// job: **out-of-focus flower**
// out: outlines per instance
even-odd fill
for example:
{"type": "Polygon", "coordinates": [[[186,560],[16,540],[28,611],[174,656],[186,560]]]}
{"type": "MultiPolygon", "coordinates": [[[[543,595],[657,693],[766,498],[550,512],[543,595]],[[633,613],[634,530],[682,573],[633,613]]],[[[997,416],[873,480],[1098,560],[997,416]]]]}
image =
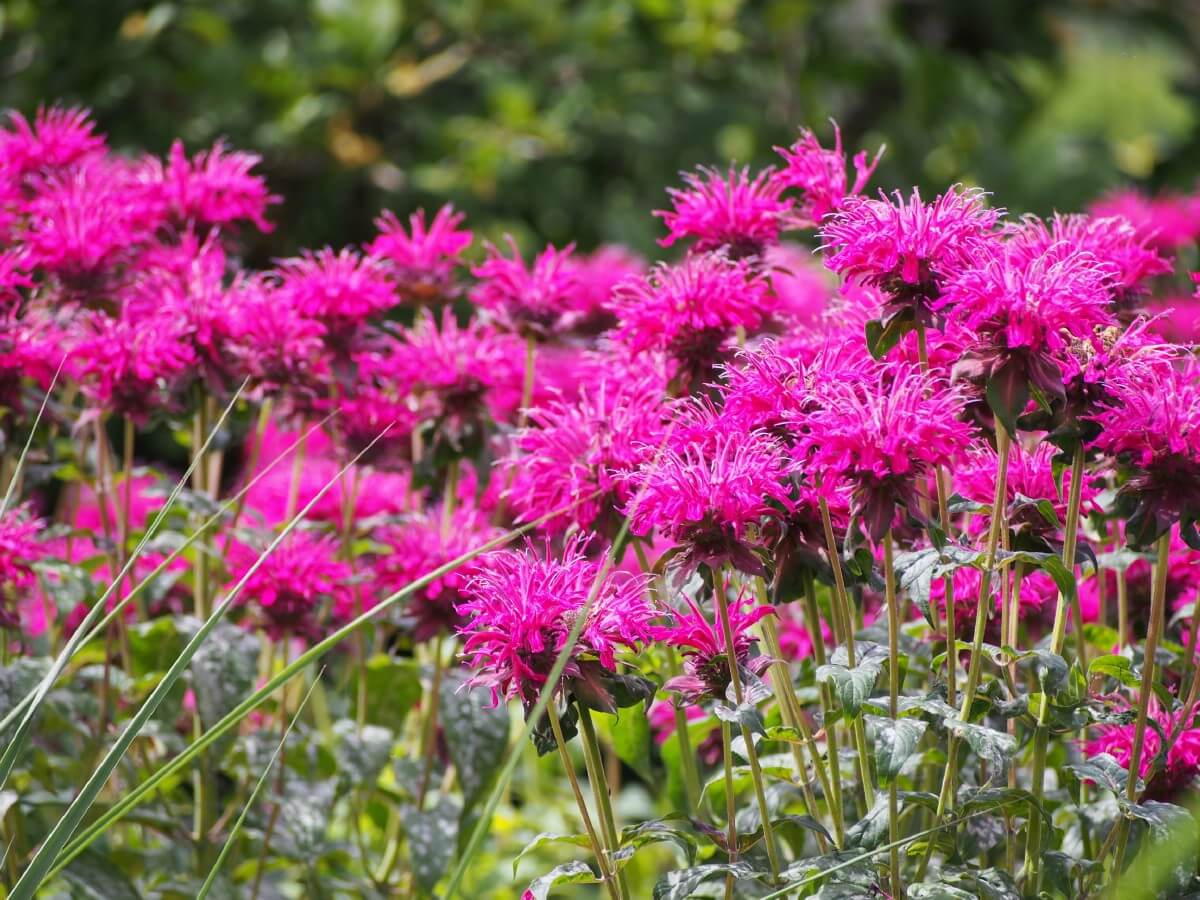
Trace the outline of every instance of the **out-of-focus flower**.
{"type": "Polygon", "coordinates": [[[685,189],[669,188],[667,192],[673,205],[673,210],[655,210],[654,215],[662,219],[669,233],[658,242],[666,248],[681,239],[694,238],[693,251],[700,252],[722,249],[734,258],[759,255],[767,246],[777,243],[782,221],[792,203],[780,197],[784,185],[775,180],[774,169],[765,169],[752,178],[748,168],[736,169],[732,165],[726,174],[710,168],[702,168],[696,173],[683,173],[685,189]]]}
{"type": "Polygon", "coordinates": [[[779,443],[761,431],[742,434],[717,433],[706,447],[695,443],[665,448],[628,477],[630,500],[622,510],[630,517],[630,530],[637,535],[647,535],[654,529],[683,548],[682,570],[686,573],[702,563],[715,567],[728,562],[745,572],[761,575],[763,567],[749,542],[765,519],[779,515],[788,508],[789,496],[784,482],[789,468],[779,443]]]}
{"type": "Polygon", "coordinates": [[[654,455],[664,430],[663,386],[658,379],[643,378],[629,381],[603,380],[595,387],[581,386],[575,395],[563,397],[529,411],[528,426],[514,437],[512,455],[504,462],[513,482],[507,496],[520,521],[532,521],[575,502],[576,506],[545,524],[546,530],[559,531],[573,524],[611,537],[619,524],[615,510],[630,499],[626,476],[654,455]]]}
{"type": "MultiPolygon", "coordinates": [[[[1172,735],[1179,730],[1165,749],[1166,764],[1151,777],[1147,783],[1145,797],[1167,801],[1176,799],[1180,792],[1190,786],[1200,771],[1200,728],[1180,727],[1182,713],[1172,714],[1161,708],[1156,698],[1150,698],[1150,715],[1158,727],[1149,727],[1144,730],[1143,743],[1139,760],[1139,776],[1146,779],[1163,752],[1161,733],[1172,735]]],[[[1127,770],[1132,761],[1132,753],[1135,740],[1135,725],[1099,725],[1093,733],[1095,737],[1084,744],[1084,751],[1090,757],[1103,753],[1108,754],[1127,770]]]]}
{"type": "MultiPolygon", "coordinates": [[[[336,617],[348,618],[353,606],[352,570],[349,564],[338,559],[338,542],[334,538],[303,531],[294,531],[274,549],[248,578],[237,599],[243,604],[253,604],[263,626],[272,638],[299,637],[309,640],[317,639],[322,632],[319,617],[322,603],[329,602],[336,617]]],[[[262,550],[231,541],[227,554],[230,566],[229,590],[243,578],[261,555],[262,550]]]]}
{"type": "Polygon", "coordinates": [[[673,266],[662,264],[654,268],[647,276],[622,282],[613,293],[612,306],[620,322],[613,337],[635,354],[649,350],[664,352],[676,362],[685,381],[692,387],[710,375],[713,366],[721,361],[727,343],[739,327],[749,332],[755,330],[773,310],[774,300],[766,279],[753,272],[746,260],[732,261],[721,255],[694,255],[673,266]]]}
{"type": "Polygon", "coordinates": [[[971,429],[960,419],[965,401],[960,392],[938,379],[909,367],[881,367],[873,380],[831,385],[823,392],[821,405],[798,422],[805,430],[798,443],[806,459],[806,469],[818,473],[822,491],[846,480],[853,490],[853,514],[861,519],[869,536],[877,543],[893,525],[897,506],[917,514],[918,487],[936,467],[948,465],[970,445],[971,429]]]}
{"type": "Polygon", "coordinates": [[[303,316],[318,321],[325,327],[329,339],[343,342],[368,320],[385,312],[397,303],[395,287],[384,264],[375,256],[364,256],[348,248],[335,253],[330,247],[313,253],[307,251],[298,257],[281,261],[276,268],[279,282],[276,294],[278,302],[292,305],[303,316]]]}
{"type": "MultiPolygon", "coordinates": [[[[684,657],[684,674],[671,679],[664,685],[664,690],[678,694],[689,704],[698,704],[710,700],[725,701],[731,675],[724,629],[719,621],[710,621],[691,597],[684,593],[686,608],[671,611],[672,624],[665,626],[653,626],[652,633],[653,638],[680,649],[684,657]]],[[[752,596],[739,596],[728,607],[734,654],[739,668],[744,667],[758,676],[771,661],[764,657],[750,658],[756,639],[749,629],[765,616],[776,611],[768,605],[755,606],[752,596]]]]}
{"type": "MultiPolygon", "coordinates": [[[[386,548],[378,557],[375,566],[376,575],[385,595],[398,591],[417,579],[479,547],[501,533],[473,506],[459,507],[447,520],[443,506],[405,518],[397,524],[385,526],[375,532],[374,539],[386,548]]],[[[437,578],[410,596],[404,608],[404,622],[409,625],[414,641],[425,642],[441,634],[453,634],[467,623],[457,608],[467,600],[463,590],[474,571],[474,564],[469,564],[437,578]]]]}
{"type": "Polygon", "coordinates": [[[321,323],[303,315],[291,304],[278,302],[273,283],[260,276],[251,276],[239,280],[229,291],[237,297],[233,305],[233,336],[228,352],[235,361],[237,370],[251,379],[248,395],[254,398],[282,397],[294,411],[313,408],[318,393],[329,383],[331,373],[327,358],[323,353],[325,329],[321,323]]]}
{"type": "MultiPolygon", "coordinates": [[[[0,515],[0,630],[15,630],[21,625],[17,604],[36,581],[34,564],[47,555],[46,547],[37,539],[45,524],[35,517],[27,507],[16,506],[0,515]]],[[[0,640],[8,640],[1,636],[0,640]]]]}
{"type": "Polygon", "coordinates": [[[1133,189],[1116,191],[1093,205],[1090,211],[1097,216],[1123,216],[1136,228],[1140,236],[1153,245],[1164,250],[1171,250],[1195,241],[1200,234],[1200,196],[1166,193],[1151,198],[1133,189]]]}
{"type": "Polygon", "coordinates": [[[471,272],[480,281],[471,292],[471,299],[495,318],[503,327],[520,334],[544,338],[570,327],[575,318],[576,296],[579,289],[578,270],[573,256],[574,244],[559,250],[549,245],[534,260],[531,266],[527,267],[513,238],[507,237],[507,243],[511,257],[507,257],[495,246],[487,244],[487,259],[471,272]]]}
{"type": "Polygon", "coordinates": [[[646,269],[645,261],[627,248],[617,245],[604,245],[589,255],[577,257],[575,268],[577,287],[573,295],[573,300],[578,319],[573,326],[574,332],[585,335],[596,335],[616,325],[616,318],[611,309],[611,300],[614,289],[624,281],[642,275],[646,269]]]}
{"type": "Polygon", "coordinates": [[[819,322],[834,295],[834,287],[827,272],[816,262],[808,249],[786,242],[769,248],[764,255],[768,276],[777,300],[777,316],[794,327],[812,326],[819,322]]]}
{"type": "Polygon", "coordinates": [[[457,212],[448,204],[440,208],[427,226],[424,209],[409,215],[408,232],[393,211],[384,211],[374,222],[380,234],[366,247],[371,255],[387,261],[403,298],[409,303],[424,304],[453,299],[457,292],[454,283],[454,271],[460,263],[460,254],[472,243],[472,232],[459,228],[466,217],[457,212]]]}
{"type": "Polygon", "coordinates": [[[1156,366],[1138,372],[1136,378],[1119,380],[1111,384],[1111,402],[1094,417],[1101,430],[1093,445],[1101,451],[1117,456],[1128,468],[1128,475],[1118,495],[1123,511],[1127,512],[1126,535],[1131,545],[1142,546],[1152,543],[1175,523],[1180,521],[1185,538],[1192,536],[1200,516],[1200,365],[1190,359],[1176,367],[1156,366]]]}
{"type": "Polygon", "coordinates": [[[0,174],[18,181],[31,174],[49,174],[103,154],[106,148],[104,136],[95,133],[95,123],[90,120],[90,113],[82,108],[52,106],[39,108],[32,123],[20,113],[15,111],[9,113],[10,129],[0,129],[0,174]]]}
{"type": "Polygon", "coordinates": [[[926,205],[915,189],[907,200],[898,191],[891,202],[886,198],[849,197],[838,211],[824,222],[821,232],[828,267],[852,281],[879,288],[887,295],[883,319],[888,320],[899,314],[911,314],[917,323],[932,324],[934,307],[950,279],[973,263],[996,239],[994,229],[1002,211],[987,208],[983,191],[955,187],[926,205]]]}
{"type": "Polygon", "coordinates": [[[494,702],[519,697],[527,707],[535,702],[578,617],[582,614],[590,596],[594,598],[563,675],[563,683],[552,690],[571,689],[573,680],[586,676],[592,681],[616,670],[616,653],[622,648],[633,649],[650,638],[650,619],[653,614],[645,598],[645,579],[613,571],[597,582],[603,563],[588,559],[583,552],[591,536],[577,534],[567,541],[560,558],[539,555],[532,549],[495,551],[482,557],[464,591],[469,599],[457,609],[468,621],[462,630],[464,659],[476,671],[469,684],[490,688],[494,702]]]}
{"type": "Polygon", "coordinates": [[[876,168],[884,149],[880,147],[873,159],[868,163],[865,151],[859,151],[853,158],[856,179],[848,188],[847,168],[840,130],[837,123],[833,123],[835,144],[831,150],[823,148],[814,133],[808,129],[802,129],[799,139],[789,147],[775,147],[776,152],[784,158],[785,166],[774,175],[776,182],[786,189],[796,189],[802,194],[790,217],[795,227],[812,228],[820,224],[826,215],[840,209],[847,197],[861,194],[876,168]]]}
{"type": "Polygon", "coordinates": [[[199,152],[189,161],[182,142],[176,139],[170,150],[166,165],[151,157],[144,162],[146,180],[160,193],[172,217],[178,222],[222,226],[245,220],[253,223],[260,231],[269,232],[274,228],[265,218],[267,207],[280,202],[282,198],[270,193],[262,176],[253,174],[253,170],[262,160],[258,154],[242,151],[230,151],[223,141],[218,141],[208,150],[199,152]]]}

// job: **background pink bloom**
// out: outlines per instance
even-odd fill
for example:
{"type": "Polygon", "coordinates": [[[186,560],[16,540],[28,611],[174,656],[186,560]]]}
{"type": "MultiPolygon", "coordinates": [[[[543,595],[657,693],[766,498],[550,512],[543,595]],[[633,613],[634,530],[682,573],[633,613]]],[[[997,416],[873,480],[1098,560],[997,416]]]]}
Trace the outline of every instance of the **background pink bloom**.
{"type": "Polygon", "coordinates": [[[766,247],[777,242],[782,220],[792,203],[779,197],[784,186],[775,180],[773,170],[768,168],[751,178],[749,168],[736,169],[732,165],[726,174],[710,168],[702,168],[696,173],[683,173],[685,189],[669,188],[667,192],[673,204],[673,210],[655,210],[654,215],[662,219],[669,233],[658,242],[665,248],[680,239],[694,238],[693,250],[701,252],[726,248],[732,257],[758,254],[766,247]]]}
{"type": "Polygon", "coordinates": [[[576,296],[579,289],[579,276],[573,255],[574,244],[559,250],[549,245],[527,267],[514,240],[509,236],[507,240],[510,257],[505,257],[497,247],[488,243],[486,262],[473,268],[471,273],[480,281],[471,292],[472,301],[489,313],[504,327],[515,332],[546,337],[569,326],[575,318],[576,296]]]}
{"type": "Polygon", "coordinates": [[[472,241],[472,232],[459,228],[466,217],[447,204],[440,208],[427,226],[424,209],[409,215],[408,232],[392,210],[384,211],[374,222],[380,234],[366,247],[371,255],[386,260],[392,268],[394,277],[404,299],[417,304],[451,299],[453,295],[453,274],[460,261],[459,257],[472,241]]]}
{"type": "Polygon", "coordinates": [[[847,197],[861,194],[878,164],[883,148],[879,149],[869,164],[864,150],[854,155],[855,181],[848,186],[846,159],[843,150],[840,128],[833,122],[835,143],[832,149],[824,149],[810,129],[802,129],[799,139],[789,147],[774,148],[784,159],[785,167],[774,175],[775,181],[786,189],[797,189],[801,196],[791,217],[796,227],[809,228],[818,226],[826,215],[840,208],[847,197]]]}

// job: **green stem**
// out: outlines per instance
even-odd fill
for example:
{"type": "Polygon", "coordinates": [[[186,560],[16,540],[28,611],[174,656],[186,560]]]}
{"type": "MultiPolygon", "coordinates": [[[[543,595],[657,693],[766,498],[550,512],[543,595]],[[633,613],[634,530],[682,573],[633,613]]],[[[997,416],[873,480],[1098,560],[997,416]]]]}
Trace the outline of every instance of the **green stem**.
{"type": "MultiPolygon", "coordinates": [[[[968,721],[979,683],[983,653],[982,648],[991,605],[991,582],[1005,517],[1004,513],[1007,496],[1007,475],[1011,438],[998,417],[995,422],[997,452],[997,472],[983,569],[981,575],[967,683],[964,692],[959,718],[964,722],[968,721]]],[[[935,819],[940,821],[948,809],[953,809],[953,790],[960,740],[952,732],[949,736],[946,767],[939,795],[935,819]]],[[[932,856],[934,845],[931,841],[927,846],[916,876],[917,881],[923,880],[932,856]]],[[[957,654],[954,643],[948,649],[948,653],[957,654]]]]}
{"type": "Polygon", "coordinates": [[[596,831],[587,808],[563,734],[560,720],[554,702],[547,704],[546,710],[559,752],[561,761],[574,795],[581,818],[601,874],[601,878],[614,900],[621,900],[622,896],[618,882],[613,876],[605,848],[596,831]]]}
{"type": "MultiPolygon", "coordinates": [[[[1148,718],[1148,710],[1156,675],[1156,656],[1164,625],[1166,587],[1169,564],[1171,532],[1169,528],[1158,540],[1156,565],[1154,569],[1150,616],[1143,654],[1142,678],[1133,741],[1128,769],[1126,799],[1132,804],[1138,801],[1137,786],[1148,718]]],[[[1121,829],[1118,839],[1114,877],[1119,876],[1123,868],[1129,833],[1129,817],[1123,817],[1116,827],[1121,829]]]]}
{"type": "MultiPolygon", "coordinates": [[[[844,845],[844,810],[838,734],[836,724],[827,724],[825,728],[831,792],[826,794],[831,800],[831,813],[833,817],[839,847],[844,845]]],[[[822,629],[822,622],[817,601],[814,576],[810,571],[804,580],[804,614],[813,649],[814,658],[818,668],[826,663],[826,651],[822,629]]],[[[829,722],[834,708],[832,694],[828,684],[823,682],[817,685],[824,721],[829,722]]]]}
{"type": "MultiPolygon", "coordinates": [[[[763,829],[763,837],[774,882],[778,881],[780,869],[769,808],[766,800],[762,774],[752,734],[744,724],[741,729],[746,748],[746,754],[750,767],[763,829]]],[[[723,567],[713,568],[714,596],[719,616],[736,705],[741,706],[744,702],[744,696],[731,623],[723,567]]]]}
{"type": "MultiPolygon", "coordinates": [[[[724,770],[724,782],[726,798],[726,825],[727,857],[730,864],[736,863],[738,856],[736,813],[736,801],[734,795],[733,764],[731,741],[731,727],[729,723],[722,720],[721,724],[724,770]]],[[[732,873],[727,873],[725,881],[725,900],[733,900],[734,879],[732,873]]]]}
{"type": "MultiPolygon", "coordinates": [[[[620,846],[616,819],[611,802],[610,791],[603,764],[599,743],[590,711],[584,704],[576,702],[586,768],[594,799],[600,817],[602,842],[612,858],[620,846]]],[[[617,874],[617,887],[622,897],[630,897],[630,891],[624,872],[620,870],[617,874]]]]}
{"type": "Polygon", "coordinates": [[[443,637],[439,634],[435,640],[433,647],[434,665],[427,712],[424,721],[419,751],[423,759],[423,769],[416,799],[416,808],[418,812],[423,810],[426,795],[433,770],[436,754],[436,739],[440,694],[444,670],[442,646],[443,637]]]}
{"type": "MultiPolygon", "coordinates": [[[[899,720],[900,671],[899,658],[899,638],[900,618],[896,593],[893,554],[893,536],[890,528],[883,538],[885,595],[888,615],[888,634],[889,656],[888,662],[889,684],[889,711],[892,720],[899,720]]],[[[899,816],[897,778],[892,776],[888,785],[889,819],[889,840],[894,846],[899,840],[899,816]]],[[[890,869],[893,898],[904,898],[904,890],[901,876],[898,845],[890,851],[890,869]]]]}
{"type": "MultiPolygon", "coordinates": [[[[1048,698],[1043,690],[1037,713],[1031,783],[1032,800],[1030,808],[1025,860],[1027,883],[1035,893],[1040,890],[1043,863],[1042,844],[1043,823],[1039,809],[1044,797],[1045,770],[1050,732],[1047,722],[1049,707],[1048,698]]],[[[1080,514],[1084,459],[1083,445],[1079,443],[1074,450],[1071,468],[1071,482],[1065,526],[1062,560],[1067,570],[1073,572],[1080,514]]],[[[1059,591],[1050,647],[1052,653],[1061,655],[1064,649],[1068,597],[1059,591]]],[[[1076,619],[1080,665],[1086,669],[1086,650],[1081,617],[1076,619]]],[[[1073,591],[1074,608],[1078,609],[1078,593],[1073,591]]]]}

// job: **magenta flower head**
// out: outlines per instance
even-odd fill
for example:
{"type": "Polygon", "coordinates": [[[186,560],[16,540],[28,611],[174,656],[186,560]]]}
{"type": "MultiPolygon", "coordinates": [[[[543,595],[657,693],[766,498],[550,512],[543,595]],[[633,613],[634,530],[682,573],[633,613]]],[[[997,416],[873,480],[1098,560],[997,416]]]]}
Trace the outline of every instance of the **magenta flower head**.
{"type": "Polygon", "coordinates": [[[773,310],[774,299],[766,279],[753,271],[746,260],[732,261],[720,254],[693,255],[676,265],[659,264],[647,276],[628,280],[617,287],[611,300],[619,322],[613,338],[634,354],[649,350],[664,352],[677,366],[676,379],[687,392],[696,389],[711,377],[713,367],[723,359],[728,343],[739,327],[753,332],[773,310]]]}
{"type": "MultiPolygon", "coordinates": [[[[1138,776],[1149,779],[1144,796],[1162,801],[1172,801],[1178,799],[1180,793],[1189,787],[1200,772],[1200,728],[1188,727],[1181,721],[1182,712],[1173,714],[1162,708],[1156,698],[1150,698],[1150,716],[1158,727],[1147,727],[1144,732],[1144,745],[1140,755],[1138,776]],[[1166,765],[1151,772],[1163,754],[1162,734],[1174,736],[1165,749],[1166,765]]],[[[1095,731],[1095,738],[1086,742],[1084,749],[1087,756],[1092,757],[1102,753],[1110,755],[1126,770],[1130,766],[1135,738],[1135,725],[1101,725],[1095,731]]]]}
{"type": "MultiPolygon", "coordinates": [[[[374,539],[386,548],[379,556],[375,566],[376,577],[385,595],[400,590],[419,578],[473,550],[500,534],[500,530],[489,524],[486,516],[472,506],[459,507],[447,521],[444,517],[442,506],[404,518],[394,525],[386,525],[375,532],[374,539]]],[[[427,642],[440,634],[454,634],[467,623],[457,608],[467,600],[464,589],[475,568],[470,563],[438,578],[409,596],[401,620],[416,642],[427,642]]]]}
{"type": "Polygon", "coordinates": [[[855,181],[848,186],[847,166],[839,126],[833,121],[835,143],[832,149],[823,148],[813,132],[806,128],[801,130],[800,138],[788,148],[776,147],[775,151],[783,157],[786,166],[773,177],[784,189],[797,189],[802,195],[790,217],[796,228],[812,228],[818,226],[828,214],[842,208],[845,198],[860,195],[873,174],[884,150],[882,146],[868,164],[865,150],[854,155],[855,181]]]}
{"type": "Polygon", "coordinates": [[[569,327],[574,321],[575,295],[579,289],[577,268],[573,256],[574,244],[558,250],[548,245],[527,268],[513,239],[510,235],[506,240],[512,258],[504,256],[498,248],[490,244],[486,245],[487,259],[471,272],[480,281],[471,292],[471,299],[490,314],[504,327],[521,335],[545,338],[569,327]]]}
{"type": "Polygon", "coordinates": [[[104,136],[95,133],[95,123],[90,120],[90,114],[85,108],[39,107],[32,124],[19,112],[9,112],[11,129],[0,129],[0,173],[19,181],[30,175],[52,173],[104,154],[106,149],[104,136]]]}
{"type": "Polygon", "coordinates": [[[250,377],[249,396],[256,399],[271,397],[285,401],[284,411],[290,413],[311,409],[322,390],[327,387],[331,374],[328,361],[323,352],[325,329],[321,323],[302,315],[294,305],[278,301],[274,284],[261,276],[242,277],[229,292],[236,298],[232,304],[231,341],[228,350],[240,373],[250,377]]]}
{"type": "Polygon", "coordinates": [[[155,412],[177,408],[181,386],[190,378],[197,360],[188,340],[189,330],[183,318],[168,311],[156,315],[136,316],[125,314],[115,317],[95,313],[78,320],[68,364],[92,406],[107,413],[126,416],[143,425],[155,412]]]}
{"type": "MultiPolygon", "coordinates": [[[[294,531],[278,545],[249,578],[239,595],[240,603],[253,604],[263,626],[272,638],[299,637],[311,641],[320,637],[322,604],[328,604],[335,617],[347,619],[353,610],[352,571],[350,565],[337,558],[339,545],[336,539],[302,531],[294,531]]],[[[261,550],[238,543],[230,543],[230,589],[246,574],[261,554],[261,550]]]]}
{"type": "Polygon", "coordinates": [[[567,541],[560,556],[540,555],[532,548],[493,551],[480,559],[477,572],[464,588],[468,600],[457,608],[468,620],[462,631],[464,660],[476,670],[469,684],[490,688],[494,703],[519,697],[527,710],[535,703],[574,624],[592,598],[579,638],[571,652],[561,683],[550,688],[556,693],[568,692],[587,705],[616,710],[611,686],[617,673],[616,655],[621,649],[632,650],[651,638],[650,621],[654,613],[646,601],[646,579],[621,572],[608,572],[601,580],[602,562],[588,558],[584,551],[591,536],[577,534],[567,541]]]}
{"type": "Polygon", "coordinates": [[[892,201],[881,194],[880,198],[848,197],[837,212],[825,220],[821,231],[827,266],[850,281],[878,288],[886,295],[882,318],[885,328],[892,323],[904,321],[927,325],[934,324],[934,311],[949,279],[975,261],[996,239],[994,230],[1001,212],[985,206],[986,194],[981,190],[956,187],[926,205],[915,188],[907,200],[897,191],[892,201]]]}
{"type": "Polygon", "coordinates": [[[1065,401],[1063,370],[1059,357],[1072,339],[1088,338],[1095,330],[1113,324],[1109,303],[1109,273],[1091,253],[1078,251],[1066,243],[1057,243],[1032,258],[1018,249],[1007,247],[980,264],[961,273],[950,286],[940,305],[952,307],[952,315],[976,336],[954,371],[955,376],[986,387],[989,404],[1012,434],[1032,392],[1052,403],[1065,401]]]}
{"type": "Polygon", "coordinates": [[[697,173],[682,174],[686,185],[684,189],[671,188],[667,191],[673,205],[673,210],[656,210],[653,215],[662,219],[669,233],[658,242],[666,248],[682,239],[692,238],[694,252],[722,250],[733,258],[759,256],[767,247],[776,244],[783,219],[791,207],[791,202],[780,197],[784,186],[776,181],[772,168],[764,170],[751,179],[749,168],[737,169],[731,165],[726,175],[713,168],[700,168],[697,173]]]}
{"type": "Polygon", "coordinates": [[[348,248],[336,253],[329,247],[313,253],[306,250],[302,256],[281,261],[276,269],[279,283],[276,295],[279,302],[291,304],[301,315],[321,323],[327,331],[327,339],[343,350],[363,324],[393,307],[397,301],[395,287],[382,261],[372,256],[364,256],[348,248]]]}
{"type": "Polygon", "coordinates": [[[1066,244],[1077,250],[1091,253],[1098,265],[1106,274],[1115,309],[1128,313],[1136,309],[1145,291],[1145,282],[1153,276],[1171,273],[1172,266],[1127,219],[1118,216],[1098,218],[1085,215],[1056,216],[1048,223],[1035,217],[1028,217],[1013,231],[1009,242],[1018,264],[1030,262],[1057,244],[1066,244]]]}
{"type": "MultiPolygon", "coordinates": [[[[45,524],[36,518],[26,507],[18,506],[0,514],[0,630],[16,630],[20,625],[18,604],[36,583],[35,564],[48,553],[39,540],[39,535],[44,531],[45,524]]],[[[6,637],[0,636],[0,640],[7,641],[6,637]]]]}
{"type": "Polygon", "coordinates": [[[182,141],[176,140],[172,145],[165,167],[153,157],[146,162],[146,177],[160,191],[172,218],[179,223],[203,225],[226,226],[242,221],[252,222],[261,232],[269,232],[274,228],[265,218],[267,207],[281,202],[282,198],[269,192],[264,177],[252,173],[262,158],[254,153],[228,150],[223,141],[217,141],[211,149],[197,153],[191,160],[187,157],[182,141]]]}
{"type": "Polygon", "coordinates": [[[574,507],[544,524],[545,531],[560,532],[571,526],[613,537],[621,522],[615,511],[631,499],[627,476],[654,455],[664,431],[663,383],[648,375],[626,381],[618,377],[601,380],[597,386],[582,385],[575,396],[563,396],[529,411],[528,426],[515,435],[512,455],[503,463],[512,485],[506,495],[518,521],[529,522],[574,503],[574,507]]]}
{"type": "Polygon", "coordinates": [[[589,255],[580,257],[576,261],[577,289],[574,294],[574,302],[577,318],[572,327],[574,333],[586,336],[595,336],[615,326],[618,322],[611,308],[612,295],[617,286],[628,280],[644,274],[646,270],[646,262],[630,250],[620,245],[604,245],[589,255]]]}
{"type": "Polygon", "coordinates": [[[1111,403],[1094,417],[1102,429],[1093,446],[1118,458],[1124,465],[1125,478],[1118,495],[1118,511],[1127,516],[1126,537],[1131,546],[1146,546],[1167,532],[1176,521],[1181,524],[1180,534],[1189,545],[1200,550],[1200,533],[1196,530],[1200,517],[1200,365],[1191,359],[1175,367],[1155,366],[1138,371],[1135,377],[1113,383],[1111,403]]]}
{"type": "Polygon", "coordinates": [[[785,482],[789,467],[780,444],[764,432],[729,432],[718,432],[703,443],[691,441],[684,445],[664,448],[628,478],[631,498],[623,510],[630,518],[630,530],[641,537],[655,530],[676,544],[681,554],[681,576],[685,576],[702,563],[713,569],[727,562],[747,573],[764,574],[764,566],[753,548],[764,520],[782,515],[791,503],[785,482]]]}
{"type": "Polygon", "coordinates": [[[846,481],[853,491],[852,515],[861,520],[869,537],[878,543],[893,525],[898,506],[919,519],[918,492],[935,467],[948,465],[969,446],[973,431],[961,418],[966,401],[960,392],[942,380],[907,366],[881,366],[874,380],[829,385],[822,394],[822,405],[799,421],[804,430],[798,444],[805,457],[805,468],[818,476],[821,490],[834,489],[839,481],[846,481]]]}
{"type": "MultiPolygon", "coordinates": [[[[670,611],[671,625],[652,627],[652,638],[682,650],[685,674],[671,679],[662,687],[666,691],[676,693],[688,704],[698,704],[708,700],[725,701],[731,678],[724,632],[720,622],[709,620],[692,598],[684,593],[685,609],[670,611]]],[[[766,616],[776,612],[770,605],[755,606],[753,597],[742,594],[729,605],[730,628],[733,638],[733,651],[739,667],[758,677],[772,661],[762,656],[750,658],[757,638],[749,631],[753,625],[766,616]]]]}
{"type": "Polygon", "coordinates": [[[473,237],[470,231],[458,228],[466,217],[448,204],[440,208],[427,226],[424,209],[418,210],[409,216],[407,232],[393,211],[385,211],[374,221],[379,233],[367,248],[370,254],[386,261],[391,267],[402,297],[407,302],[420,305],[451,300],[458,294],[454,281],[454,272],[460,264],[460,255],[471,243],[473,237]]]}
{"type": "Polygon", "coordinates": [[[1195,242],[1200,235],[1200,196],[1166,193],[1150,197],[1131,188],[1113,193],[1091,206],[1090,213],[1100,217],[1119,216],[1128,220],[1142,237],[1155,247],[1167,251],[1195,242]]]}

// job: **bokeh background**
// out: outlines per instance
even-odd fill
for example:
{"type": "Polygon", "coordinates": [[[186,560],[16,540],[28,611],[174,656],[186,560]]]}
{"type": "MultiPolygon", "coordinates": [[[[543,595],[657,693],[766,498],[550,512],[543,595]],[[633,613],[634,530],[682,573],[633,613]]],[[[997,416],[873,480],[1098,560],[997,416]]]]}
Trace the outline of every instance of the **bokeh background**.
{"type": "Polygon", "coordinates": [[[251,239],[250,262],[262,263],[305,247],[365,240],[378,211],[455,203],[485,237],[511,230],[526,247],[575,240],[582,250],[615,240],[650,253],[660,228],[650,214],[681,169],[733,160],[761,165],[805,123],[828,139],[830,116],[840,121],[849,148],[888,146],[875,185],[919,185],[931,195],[955,181],[984,185],[1013,211],[1072,210],[1119,184],[1192,189],[1200,167],[1200,4],[1193,2],[977,2],[661,0],[217,0],[152,4],[110,0],[6,0],[0,3],[0,105],[28,111],[53,99],[90,106],[114,146],[163,153],[178,134],[195,150],[221,136],[264,155],[264,170],[286,203],[275,210],[276,232],[251,239]]]}

